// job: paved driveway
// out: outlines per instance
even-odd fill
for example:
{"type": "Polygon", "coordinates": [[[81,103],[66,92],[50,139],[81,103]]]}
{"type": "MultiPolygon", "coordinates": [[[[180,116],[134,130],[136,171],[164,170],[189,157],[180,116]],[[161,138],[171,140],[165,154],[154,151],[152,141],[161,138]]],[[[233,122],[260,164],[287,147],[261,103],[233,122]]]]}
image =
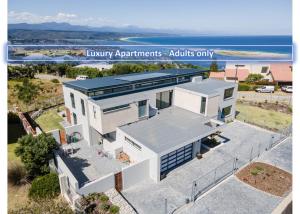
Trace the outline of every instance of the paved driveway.
{"type": "MultiPolygon", "coordinates": [[[[222,183],[216,188],[210,191],[201,198],[200,198],[191,206],[183,208],[179,213],[197,214],[200,213],[239,213],[237,214],[246,213],[254,214],[259,213],[271,213],[275,208],[283,199],[283,198],[271,195],[262,191],[256,189],[238,180],[235,176],[231,176],[230,178],[222,183]]],[[[274,165],[291,172],[292,166],[292,139],[289,138],[273,149],[263,154],[257,161],[265,162],[274,165]]]]}
{"type": "Polygon", "coordinates": [[[231,160],[235,157],[239,158],[239,164],[242,165],[247,163],[249,159],[262,153],[269,144],[273,136],[273,140],[279,137],[277,134],[237,121],[236,121],[224,127],[221,135],[225,144],[212,151],[208,152],[201,160],[195,159],[170,172],[166,178],[157,184],[150,180],[139,183],[122,192],[132,205],[136,208],[139,213],[164,213],[165,207],[165,199],[168,198],[168,211],[172,210],[176,207],[183,205],[186,199],[191,197],[191,187],[194,180],[208,173],[208,172],[224,163],[228,163],[228,166],[232,166],[231,160]]]}

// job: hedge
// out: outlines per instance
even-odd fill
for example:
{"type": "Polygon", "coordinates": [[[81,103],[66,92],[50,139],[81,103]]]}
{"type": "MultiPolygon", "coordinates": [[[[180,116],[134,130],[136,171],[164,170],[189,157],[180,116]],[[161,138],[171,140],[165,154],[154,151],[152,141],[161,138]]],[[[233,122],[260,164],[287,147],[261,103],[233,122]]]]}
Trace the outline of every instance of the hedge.
{"type": "Polygon", "coordinates": [[[59,195],[60,193],[60,188],[58,175],[55,173],[49,173],[49,174],[39,177],[35,178],[33,181],[31,186],[29,190],[29,197],[35,200],[38,199],[46,199],[55,197],[59,195]]]}
{"type": "Polygon", "coordinates": [[[240,83],[238,85],[238,91],[253,91],[260,87],[264,86],[265,85],[273,85],[275,87],[275,91],[276,91],[280,88],[279,87],[278,85],[270,84],[271,83],[267,84],[263,84],[262,82],[259,82],[254,84],[240,83]]]}

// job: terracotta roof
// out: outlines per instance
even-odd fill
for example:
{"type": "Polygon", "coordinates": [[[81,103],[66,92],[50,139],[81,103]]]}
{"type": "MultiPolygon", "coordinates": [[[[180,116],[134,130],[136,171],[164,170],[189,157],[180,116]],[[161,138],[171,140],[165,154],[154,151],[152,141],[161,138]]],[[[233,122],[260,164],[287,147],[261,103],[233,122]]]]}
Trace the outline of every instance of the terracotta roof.
{"type": "MultiPolygon", "coordinates": [[[[239,68],[237,72],[237,75],[238,81],[245,81],[249,74],[249,70],[247,69],[241,69],[239,68]]],[[[236,73],[236,69],[225,69],[226,78],[233,78],[234,80],[236,73]]]]}
{"type": "Polygon", "coordinates": [[[225,74],[225,72],[223,71],[219,71],[221,72],[210,72],[210,73],[209,77],[212,78],[220,79],[224,80],[225,74]]]}
{"type": "Polygon", "coordinates": [[[289,63],[283,63],[277,64],[277,63],[275,64],[271,64],[270,67],[270,71],[272,75],[274,81],[279,82],[277,81],[284,82],[291,82],[292,80],[292,75],[291,66],[293,66],[289,63]]]}

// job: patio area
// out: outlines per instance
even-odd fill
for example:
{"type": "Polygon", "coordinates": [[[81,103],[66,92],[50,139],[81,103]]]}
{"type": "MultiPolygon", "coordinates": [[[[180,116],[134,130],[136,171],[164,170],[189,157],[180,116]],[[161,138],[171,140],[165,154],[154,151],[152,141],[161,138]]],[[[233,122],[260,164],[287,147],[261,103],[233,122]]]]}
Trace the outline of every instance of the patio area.
{"type": "Polygon", "coordinates": [[[89,182],[97,179],[110,173],[115,173],[120,171],[126,164],[121,162],[114,158],[109,154],[103,151],[102,145],[96,145],[88,146],[88,143],[84,140],[74,143],[68,144],[61,147],[61,152],[60,156],[76,178],[78,182],[80,187],[89,182]]]}

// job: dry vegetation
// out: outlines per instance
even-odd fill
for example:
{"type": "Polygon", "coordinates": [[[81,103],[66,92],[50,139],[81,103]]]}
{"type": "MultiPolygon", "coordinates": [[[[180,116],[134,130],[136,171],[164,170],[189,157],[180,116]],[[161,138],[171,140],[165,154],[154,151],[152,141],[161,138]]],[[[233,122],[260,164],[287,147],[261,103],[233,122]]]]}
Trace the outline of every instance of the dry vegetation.
{"type": "Polygon", "coordinates": [[[291,190],[292,186],[292,175],[289,173],[283,170],[268,164],[258,162],[254,162],[239,171],[236,175],[240,180],[256,188],[269,193],[278,196],[283,197],[291,190]]]}

